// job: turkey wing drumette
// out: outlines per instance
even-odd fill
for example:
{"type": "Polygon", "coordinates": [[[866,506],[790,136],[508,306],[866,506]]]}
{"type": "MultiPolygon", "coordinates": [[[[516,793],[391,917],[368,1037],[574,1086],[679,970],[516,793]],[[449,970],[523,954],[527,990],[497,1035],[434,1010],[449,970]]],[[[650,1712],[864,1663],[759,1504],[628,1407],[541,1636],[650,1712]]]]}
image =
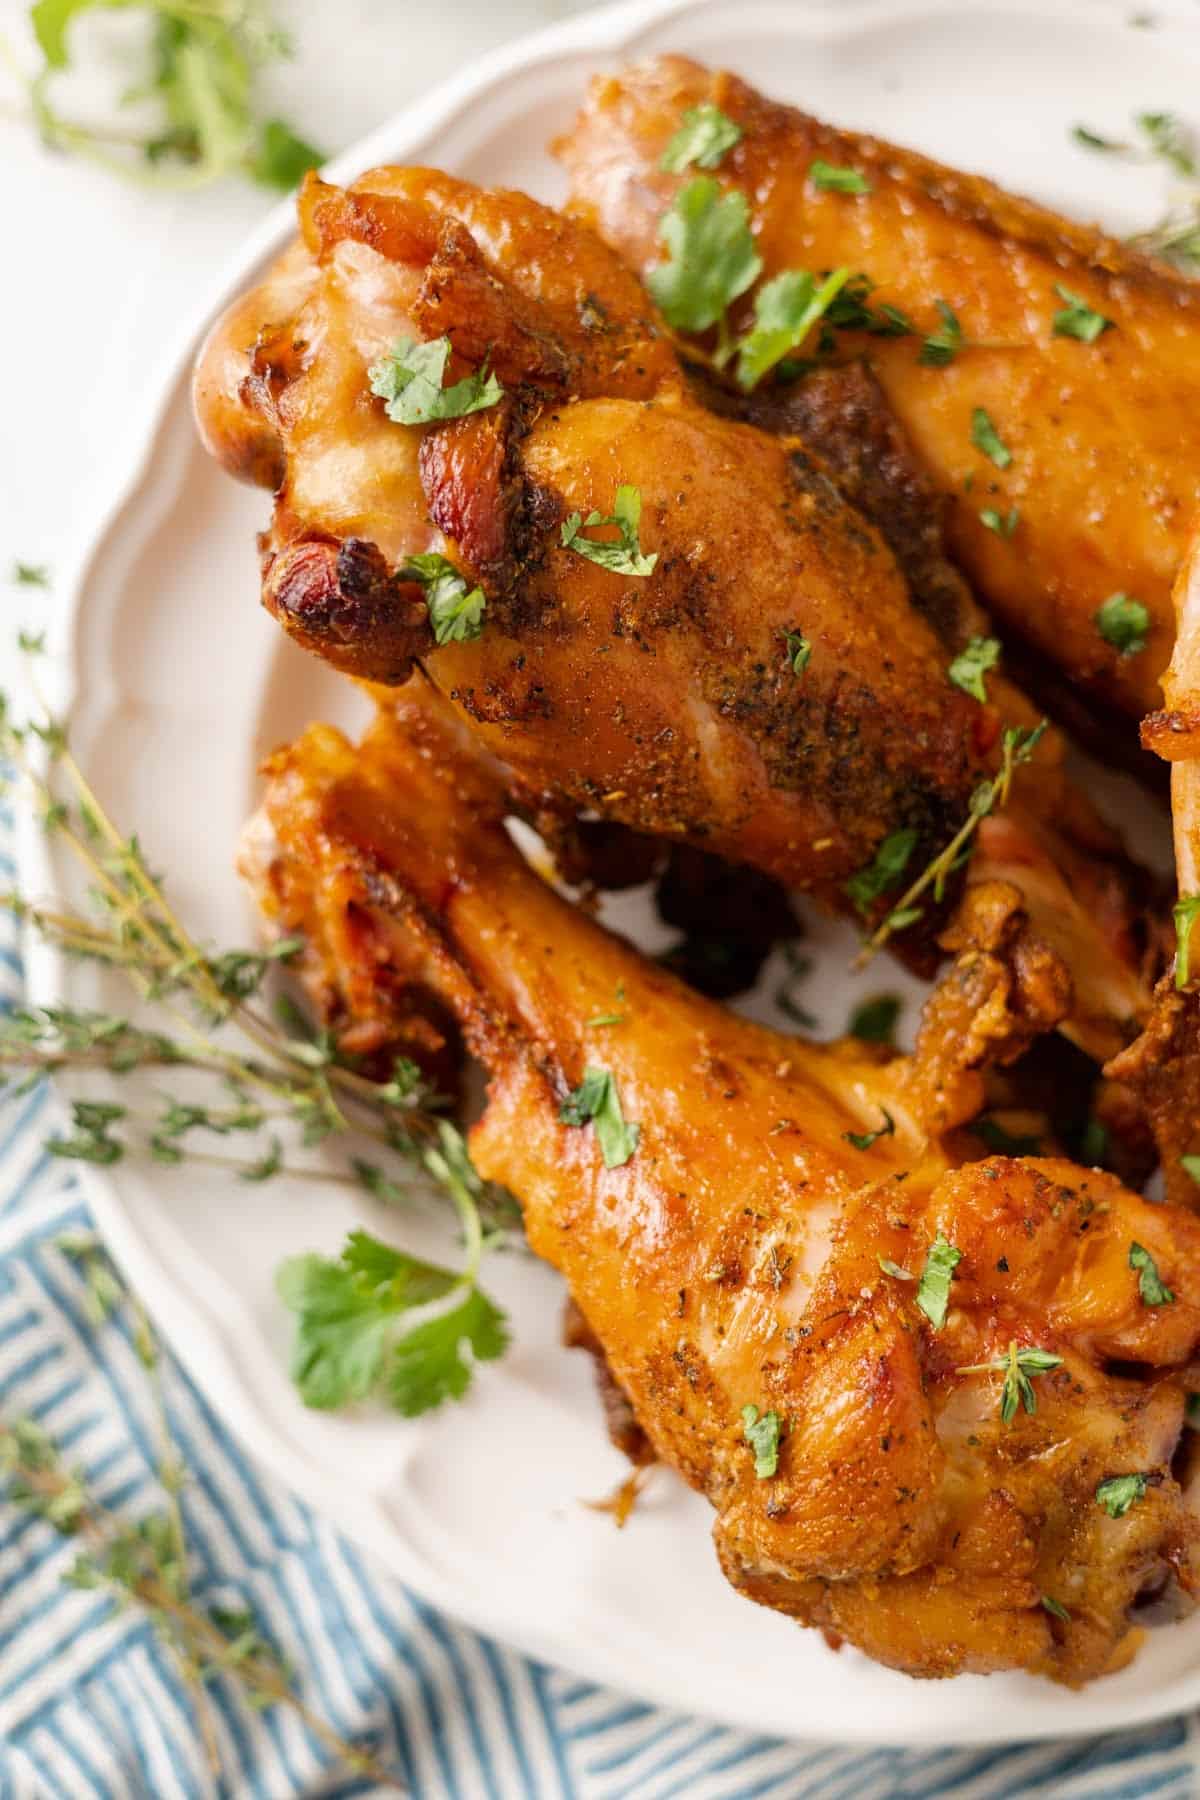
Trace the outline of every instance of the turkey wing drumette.
{"type": "MultiPolygon", "coordinates": [[[[851,504],[804,439],[724,419],[697,400],[635,279],[591,232],[518,195],[482,191],[428,170],[378,169],[344,192],[310,178],[301,197],[302,245],[219,325],[197,368],[197,411],[209,445],[234,473],[278,484],[272,528],[264,540],[264,600],[288,631],[342,668],[380,683],[403,684],[417,659],[508,769],[514,798],[538,822],[590,808],[637,830],[685,841],[877,918],[968,818],[974,793],[1000,762],[1005,729],[1029,732],[1038,715],[994,675],[988,703],[950,682],[947,666],[979,619],[911,530],[890,542],[851,504]],[[368,371],[400,340],[449,343],[451,384],[490,372],[504,392],[480,410],[444,423],[397,424],[371,389],[368,371]],[[435,623],[417,556],[448,558],[462,611],[435,623]]],[[[1145,1009],[1121,850],[1057,769],[1063,748],[1048,735],[1014,789],[1019,810],[985,826],[972,875],[1015,874],[1063,947],[1077,987],[1070,1028],[1100,1054],[1120,1047],[1145,1009]]],[[[928,953],[939,915],[926,894],[909,941],[928,953]]],[[[898,510],[912,513],[912,494],[898,481],[898,510]]]]}
{"type": "Polygon", "coordinates": [[[452,721],[410,688],[357,751],[323,727],[272,759],[266,809],[280,847],[319,887],[329,869],[356,874],[376,968],[396,938],[404,967],[414,941],[491,1079],[487,1108],[470,1141],[477,1167],[520,1197],[532,1247],[558,1268],[656,1452],[713,1502],[718,1553],[728,1578],[750,1597],[843,1636],[890,1665],[923,1675],[1022,1667],[1076,1683],[1109,1669],[1135,1646],[1129,1607],[1186,1565],[1194,1527],[1172,1471],[1200,1324],[1200,1220],[1145,1203],[1108,1176],[1060,1161],[995,1158],[956,1168],[953,1131],[982,1101],[978,1064],[1010,1048],[1039,989],[1037,946],[1020,930],[1005,952],[966,952],[932,1002],[914,1060],[849,1045],[812,1046],[740,1020],[689,990],[560,899],[521,858],[498,821],[504,797],[452,721]],[[1140,1244],[1173,1297],[1146,1299],[1130,1256],[1140,1244]],[[944,1304],[922,1271],[953,1256],[944,1304]]]}
{"type": "MultiPolygon", "coordinates": [[[[866,353],[896,413],[947,497],[952,548],[998,620],[1077,687],[1135,717],[1156,704],[1158,680],[1170,656],[1174,625],[1170,597],[1196,495],[1196,417],[1200,396],[1200,293],[1195,284],[1104,235],[911,152],[770,102],[740,80],[681,58],[662,57],[595,80],[573,132],[557,146],[572,178],[571,206],[646,275],[664,258],[659,226],[676,193],[701,171],[663,172],[659,160],[687,110],[714,103],[742,131],[711,177],[746,196],[764,281],[788,269],[826,271],[843,265],[875,282],[871,308],[899,308],[915,335],[838,334],[852,354],[866,353]],[[1101,634],[1095,616],[1105,600],[1118,591],[1136,598],[1151,615],[1144,650],[1101,634]],[[967,346],[947,361],[918,355],[922,336],[945,329],[936,301],[952,310],[967,346]],[[861,192],[812,177],[821,164],[858,174],[861,192]],[[1054,317],[1072,308],[1088,340],[1054,331],[1054,317]],[[1000,441],[995,464],[979,446],[981,411],[1000,441]],[[987,511],[1014,528],[988,529],[987,511]]],[[[752,292],[736,303],[731,323],[736,332],[750,314],[752,292]]]]}

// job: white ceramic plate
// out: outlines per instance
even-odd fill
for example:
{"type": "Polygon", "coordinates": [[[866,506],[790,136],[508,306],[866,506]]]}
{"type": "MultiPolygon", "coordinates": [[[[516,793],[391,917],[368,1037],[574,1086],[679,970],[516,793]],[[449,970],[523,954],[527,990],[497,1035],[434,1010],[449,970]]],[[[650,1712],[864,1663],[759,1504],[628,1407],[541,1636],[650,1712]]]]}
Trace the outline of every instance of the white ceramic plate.
{"type": "MultiPolygon", "coordinates": [[[[466,1405],[411,1423],[378,1413],[340,1420],[304,1411],[285,1376],[286,1327],[271,1276],[281,1255],[306,1246],[333,1251],[351,1224],[406,1228],[349,1194],[304,1183],[252,1189],[189,1165],[177,1172],[128,1160],[109,1172],[85,1171],[91,1200],[112,1248],[218,1413],[264,1463],[432,1603],[549,1661],[684,1710],[700,1710],[754,1730],[851,1742],[958,1743],[1094,1732],[1172,1712],[1200,1701],[1200,1623],[1157,1631],[1131,1669],[1076,1695],[1024,1677],[917,1684],[737,1599],[717,1574],[705,1504],[663,1476],[624,1533],[579,1501],[609,1492],[624,1470],[604,1438],[586,1359],[558,1348],[560,1286],[548,1270],[515,1256],[493,1264],[490,1285],[512,1309],[517,1343],[507,1360],[482,1372],[466,1405]]],[[[625,57],[671,48],[735,68],[773,94],[989,174],[1062,208],[1127,230],[1153,216],[1161,200],[1159,175],[1073,149],[1066,130],[1077,119],[1117,132],[1138,107],[1194,109],[1200,67],[1194,18],[1150,30],[1129,25],[1125,6],[1019,4],[1017,0],[844,0],[826,7],[785,0],[638,1],[580,17],[486,59],[338,159],[337,179],[380,161],[421,161],[557,199],[562,181],[542,146],[569,121],[588,75],[625,57]]],[[[119,822],[137,827],[196,933],[224,943],[247,941],[254,925],[230,867],[237,831],[253,803],[260,755],[314,718],[345,717],[346,685],[292,648],[258,608],[253,534],[268,512],[265,496],[234,487],[202,454],[192,435],[186,382],[200,327],[280,246],[292,227],[283,207],[243,252],[183,341],[146,454],[77,577],[60,650],[73,694],[73,742],[119,822]]],[[[807,993],[827,1031],[844,1024],[850,991],[839,934],[818,924],[811,945],[823,962],[807,993]]],[[[39,952],[32,959],[36,997],[94,1001],[93,976],[39,952]]],[[[52,890],[67,878],[30,829],[22,850],[26,889],[52,890]]],[[[625,899],[612,913],[654,947],[645,907],[625,899]]],[[[872,985],[905,985],[874,970],[872,985]]]]}

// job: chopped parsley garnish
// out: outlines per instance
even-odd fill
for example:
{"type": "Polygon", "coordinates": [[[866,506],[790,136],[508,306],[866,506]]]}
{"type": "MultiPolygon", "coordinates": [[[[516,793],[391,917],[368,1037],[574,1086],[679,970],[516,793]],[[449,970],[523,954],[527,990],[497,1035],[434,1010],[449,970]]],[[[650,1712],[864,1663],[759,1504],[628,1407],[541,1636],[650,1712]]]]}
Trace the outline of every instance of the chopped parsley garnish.
{"type": "Polygon", "coordinates": [[[881,1105],[880,1109],[885,1123],[877,1129],[864,1133],[847,1132],[843,1134],[845,1140],[858,1150],[868,1152],[881,1137],[895,1135],[895,1122],[888,1110],[881,1105]]]}
{"type": "Polygon", "coordinates": [[[1062,284],[1055,284],[1054,293],[1065,303],[1062,309],[1054,314],[1052,321],[1052,335],[1073,338],[1091,344],[1107,330],[1114,328],[1114,321],[1088,306],[1086,301],[1062,284]]]}
{"type": "Polygon", "coordinates": [[[448,559],[437,553],[422,553],[410,557],[399,571],[401,578],[414,580],[423,587],[431,627],[438,647],[456,641],[469,641],[481,635],[486,604],[484,594],[479,587],[469,589],[465,578],[448,559]]]}
{"type": "Polygon", "coordinates": [[[1108,597],[1094,615],[1094,621],[1102,637],[1124,656],[1135,656],[1144,649],[1151,621],[1148,609],[1140,602],[1122,592],[1117,592],[1108,597]]]}
{"type": "Polygon", "coordinates": [[[572,1126],[582,1126],[592,1121],[605,1167],[609,1169],[623,1166],[631,1159],[639,1141],[640,1125],[625,1121],[616,1084],[611,1074],[601,1068],[587,1067],[581,1084],[562,1103],[559,1114],[560,1121],[572,1126]]]}
{"type": "Polygon", "coordinates": [[[973,638],[950,664],[947,671],[949,679],[953,684],[982,703],[986,703],[988,699],[984,676],[996,666],[1001,658],[1001,644],[996,638],[973,638]]]}
{"type": "Polygon", "coordinates": [[[819,283],[809,271],[787,270],[764,284],[754,298],[754,323],[738,345],[737,378],[743,389],[750,390],[771,369],[801,346],[815,324],[826,314],[832,302],[850,279],[850,269],[844,266],[831,272],[819,283]]]}
{"type": "Polygon", "coordinates": [[[1200,1185],[1200,1154],[1182,1154],[1179,1159],[1179,1164],[1194,1182],[1200,1185]]]}
{"type": "Polygon", "coordinates": [[[888,303],[872,305],[869,298],[876,285],[865,273],[857,273],[849,279],[828,310],[826,322],[833,330],[861,330],[875,336],[896,337],[916,334],[917,328],[911,319],[900,309],[888,303]]]}
{"type": "Polygon", "coordinates": [[[750,229],[748,201],[740,191],[723,192],[714,177],[696,177],[678,192],[672,205],[660,221],[658,235],[668,251],[668,259],[649,271],[646,280],[650,293],[672,327],[683,332],[704,332],[721,320],[731,302],[747,290],[761,273],[762,263],[750,229]]]}
{"type": "Polygon", "coordinates": [[[743,1437],[753,1451],[755,1476],[759,1479],[769,1479],[777,1473],[782,1420],[775,1411],[769,1410],[761,1414],[756,1404],[748,1404],[742,1408],[743,1437]]]}
{"type": "Polygon", "coordinates": [[[1010,539],[1014,536],[1020,519],[1020,511],[1018,506],[1014,505],[1004,515],[994,508],[984,508],[979,511],[979,517],[982,524],[1003,538],[1010,539]]]}
{"type": "Polygon", "coordinates": [[[16,584],[29,586],[48,587],[50,582],[49,569],[44,565],[38,565],[17,560],[13,565],[10,579],[16,584]]]}
{"type": "Polygon", "coordinates": [[[1177,989],[1186,989],[1190,980],[1190,942],[1193,926],[1200,913],[1200,893],[1182,896],[1173,906],[1173,917],[1176,934],[1175,985],[1177,989]]]}
{"type": "Polygon", "coordinates": [[[658,560],[657,553],[643,554],[638,540],[642,503],[640,491],[634,485],[622,484],[617,488],[612,515],[603,515],[594,509],[585,519],[577,511],[570,514],[561,527],[561,546],[613,572],[645,579],[651,574],[658,560]],[[617,527],[619,539],[596,540],[580,536],[581,531],[595,527],[617,527]]]}
{"type": "Polygon", "coordinates": [[[963,347],[965,340],[960,322],[946,301],[937,298],[935,305],[942,322],[940,328],[924,337],[919,362],[925,366],[938,367],[946,366],[963,347]]]}
{"type": "Polygon", "coordinates": [[[895,1037],[895,1030],[903,1004],[899,996],[885,993],[870,998],[860,1003],[851,1014],[848,1025],[848,1033],[863,1042],[893,1045],[895,1037]]]}
{"type": "Polygon", "coordinates": [[[928,1319],[934,1330],[940,1330],[945,1321],[952,1279],[963,1253],[939,1234],[929,1249],[915,1297],[916,1303],[928,1319]]]}
{"type": "Polygon", "coordinates": [[[486,367],[445,388],[442,383],[451,348],[449,335],[425,343],[405,337],[397,340],[389,352],[369,367],[370,391],[385,401],[386,416],[399,424],[415,425],[461,417],[494,406],[505,393],[496,377],[486,367]]]}
{"type": "Polygon", "coordinates": [[[1001,1389],[1000,1416],[1004,1424],[1010,1424],[1022,1406],[1028,1416],[1037,1411],[1037,1402],[1031,1378],[1058,1368],[1063,1360],[1061,1356],[1036,1347],[1018,1348],[1016,1341],[1011,1340],[1006,1357],[983,1363],[961,1367],[956,1372],[961,1375],[1002,1372],[1005,1378],[1001,1389]]]}
{"type": "Polygon", "coordinates": [[[817,190],[858,195],[864,195],[872,192],[872,185],[866,176],[854,168],[834,166],[820,159],[815,159],[810,166],[808,174],[810,182],[817,190]]]}
{"type": "Polygon", "coordinates": [[[1147,1250],[1135,1241],[1131,1244],[1129,1252],[1129,1267],[1138,1272],[1138,1291],[1143,1304],[1152,1309],[1173,1303],[1175,1295],[1162,1281],[1155,1260],[1147,1250]]]}
{"type": "Polygon", "coordinates": [[[880,845],[871,864],[858,871],[845,882],[844,890],[861,915],[866,915],[875,901],[899,882],[916,846],[918,834],[915,829],[907,828],[888,835],[880,845]]]}
{"type": "Polygon", "coordinates": [[[1013,460],[1012,453],[1002,441],[992,420],[985,408],[977,406],[972,413],[971,442],[998,468],[1003,470],[1009,467],[1013,460]]]}
{"type": "Polygon", "coordinates": [[[1144,1498],[1147,1488],[1147,1477],[1140,1472],[1109,1478],[1099,1483],[1095,1491],[1095,1500],[1112,1519],[1118,1519],[1127,1514],[1133,1505],[1144,1498]]]}
{"type": "Polygon", "coordinates": [[[1046,1612],[1063,1622],[1070,1622],[1071,1614],[1059,1601],[1048,1595],[1042,1594],[1039,1602],[1046,1612]]]}
{"type": "Polygon", "coordinates": [[[504,1315],[469,1277],[438,1267],[382,1242],[363,1230],[354,1230],[336,1260],[313,1253],[290,1258],[279,1268],[276,1287],[285,1305],[297,1316],[291,1371],[304,1403],[328,1410],[382,1391],[395,1408],[410,1417],[465,1393],[473,1370],[462,1351],[468,1346],[475,1362],[501,1357],[509,1341],[504,1315]],[[401,1329],[409,1312],[461,1294],[454,1304],[405,1331],[401,1329]]]}
{"type": "Polygon", "coordinates": [[[812,649],[811,642],[798,631],[788,631],[785,636],[787,659],[793,673],[798,676],[803,674],[809,663],[812,649]]]}
{"type": "Polygon", "coordinates": [[[659,167],[666,173],[681,173],[691,166],[707,169],[717,168],[727,151],[737,144],[743,136],[742,129],[713,103],[705,102],[684,112],[680,126],[669,141],[660,158],[659,167]]]}

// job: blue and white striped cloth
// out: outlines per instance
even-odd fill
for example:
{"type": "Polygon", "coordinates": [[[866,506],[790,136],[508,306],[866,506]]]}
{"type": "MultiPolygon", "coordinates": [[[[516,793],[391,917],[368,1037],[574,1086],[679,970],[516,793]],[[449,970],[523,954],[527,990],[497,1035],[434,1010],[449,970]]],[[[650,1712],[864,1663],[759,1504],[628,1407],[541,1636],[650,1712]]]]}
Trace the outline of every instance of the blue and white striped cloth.
{"type": "MultiPolygon", "coordinates": [[[[803,1747],[750,1736],[650,1707],[526,1660],[430,1611],[269,1479],[231,1442],[183,1372],[168,1363],[163,1381],[172,1427],[193,1476],[181,1497],[193,1553],[192,1588],[198,1600],[251,1608],[294,1670],[303,1699],[343,1737],[370,1748],[424,1800],[983,1800],[1053,1794],[1055,1800],[1193,1800],[1200,1792],[1200,1737],[1186,1720],[1089,1742],[926,1753],[803,1747]]],[[[269,1800],[374,1793],[373,1783],[347,1778],[290,1710],[250,1711],[229,1682],[210,1689],[222,1774],[214,1776],[184,1687],[163,1644],[134,1610],[115,1612],[103,1596],[61,1584],[76,1551],[46,1523],[0,1503],[0,1800],[269,1800]]],[[[91,1323],[81,1274],[55,1241],[90,1224],[71,1168],[42,1151],[58,1103],[42,1089],[0,1111],[0,1417],[33,1416],[84,1472],[103,1503],[132,1519],[159,1506],[148,1384],[123,1322],[91,1323]]],[[[0,1000],[20,995],[21,969],[10,930],[0,935],[0,1000]]],[[[12,880],[12,868],[0,853],[0,879],[12,880]]]]}

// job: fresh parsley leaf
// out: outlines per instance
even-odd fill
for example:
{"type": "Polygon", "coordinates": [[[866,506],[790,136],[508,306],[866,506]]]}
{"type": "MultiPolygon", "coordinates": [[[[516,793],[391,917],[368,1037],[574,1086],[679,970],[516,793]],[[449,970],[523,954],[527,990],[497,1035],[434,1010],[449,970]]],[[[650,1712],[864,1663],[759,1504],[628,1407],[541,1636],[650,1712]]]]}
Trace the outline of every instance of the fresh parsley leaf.
{"type": "Polygon", "coordinates": [[[437,553],[421,553],[411,557],[399,572],[402,578],[416,581],[423,587],[431,627],[438,647],[454,641],[469,641],[481,635],[486,607],[485,597],[480,587],[469,589],[465,578],[448,559],[437,553]]]}
{"type": "Polygon", "coordinates": [[[1151,621],[1148,609],[1140,602],[1120,591],[1107,597],[1094,616],[1094,621],[1102,637],[1124,656],[1135,656],[1144,649],[1151,621]]]}
{"type": "Polygon", "coordinates": [[[1200,1185],[1200,1155],[1194,1154],[1186,1154],[1179,1157],[1179,1164],[1194,1182],[1200,1185]]]}
{"type": "Polygon", "coordinates": [[[691,166],[707,169],[717,168],[727,151],[736,145],[743,136],[742,129],[713,103],[705,102],[685,111],[679,128],[669,141],[659,161],[660,170],[670,173],[681,173],[691,166]]]}
{"type": "Polygon", "coordinates": [[[864,1133],[847,1132],[843,1134],[845,1140],[860,1151],[868,1151],[880,1138],[895,1134],[895,1122],[888,1110],[881,1105],[880,1109],[885,1123],[878,1129],[864,1133]]]}
{"type": "Polygon", "coordinates": [[[808,177],[814,188],[819,190],[857,195],[865,195],[872,193],[872,184],[861,171],[848,167],[838,167],[816,158],[809,167],[808,177]]]}
{"type": "Polygon", "coordinates": [[[13,563],[10,579],[14,584],[47,588],[50,582],[49,569],[44,565],[38,565],[17,560],[13,563]]]}
{"type": "Polygon", "coordinates": [[[1059,1601],[1048,1595],[1043,1594],[1040,1598],[1040,1603],[1046,1612],[1052,1616],[1064,1622],[1070,1622],[1071,1614],[1059,1601]]]}
{"type": "Polygon", "coordinates": [[[904,829],[888,835],[880,845],[871,864],[851,876],[844,885],[844,890],[861,914],[865,915],[880,896],[898,884],[916,846],[918,835],[916,829],[904,829]]]}
{"type": "Polygon", "coordinates": [[[1200,913],[1200,893],[1182,896],[1173,906],[1173,917],[1176,934],[1175,985],[1177,989],[1186,989],[1190,980],[1190,941],[1194,924],[1200,913]]]}
{"type": "Polygon", "coordinates": [[[323,153],[296,133],[282,120],[274,118],[264,122],[256,151],[249,167],[250,175],[261,185],[288,193],[297,186],[309,170],[318,167],[324,159],[323,153]]]}
{"type": "Polygon", "coordinates": [[[886,993],[874,996],[860,1003],[851,1014],[848,1025],[849,1034],[864,1042],[893,1045],[895,1037],[895,1030],[903,1004],[899,996],[886,993]]]}
{"type": "Polygon", "coordinates": [[[758,1407],[752,1404],[742,1407],[743,1436],[753,1452],[755,1474],[758,1479],[770,1479],[777,1473],[782,1420],[774,1410],[768,1410],[760,1415],[758,1407]]]}
{"type": "Polygon", "coordinates": [[[644,555],[640,548],[639,531],[642,503],[639,488],[624,483],[617,490],[612,514],[605,516],[594,510],[584,520],[577,511],[570,514],[561,527],[562,546],[607,569],[624,575],[646,578],[652,573],[658,559],[657,552],[644,555]],[[619,539],[598,540],[582,537],[579,532],[594,527],[617,527],[619,539]]]}
{"type": "Polygon", "coordinates": [[[424,343],[405,337],[397,340],[389,352],[369,367],[370,391],[385,401],[386,416],[398,423],[412,425],[461,417],[494,406],[505,393],[496,377],[484,367],[448,387],[441,385],[451,348],[449,335],[424,343]]]}
{"type": "Polygon", "coordinates": [[[972,413],[971,441],[997,467],[1003,470],[1009,467],[1013,460],[1012,453],[1002,441],[993,422],[985,408],[977,406],[972,413]]]}
{"type": "Polygon", "coordinates": [[[1147,1477],[1140,1472],[1109,1478],[1099,1483],[1095,1491],[1095,1500],[1112,1519],[1118,1519],[1128,1513],[1132,1506],[1144,1498],[1147,1487],[1147,1477]]]}
{"type": "Polygon", "coordinates": [[[850,278],[850,269],[844,266],[829,273],[819,285],[811,272],[788,269],[763,285],[754,298],[754,324],[738,345],[737,379],[744,390],[751,390],[767,372],[800,346],[850,278]]]}
{"type": "Polygon", "coordinates": [[[1018,526],[1020,515],[1019,508],[1014,504],[1005,515],[994,508],[984,508],[979,511],[979,517],[982,524],[1003,538],[1012,539],[1018,526]]]}
{"type": "Polygon", "coordinates": [[[587,1067],[581,1083],[562,1104],[559,1115],[561,1121],[574,1127],[593,1122],[605,1167],[610,1169],[622,1166],[630,1160],[637,1146],[640,1134],[640,1125],[625,1122],[616,1083],[608,1071],[594,1067],[587,1067]]]}
{"type": "Polygon", "coordinates": [[[949,681],[982,703],[986,703],[988,699],[984,676],[997,665],[1001,656],[1001,645],[996,638],[972,638],[966,646],[952,661],[947,670],[949,681]]]}
{"type": "Polygon", "coordinates": [[[466,1394],[474,1369],[463,1353],[463,1345],[469,1346],[474,1363],[497,1359],[503,1355],[510,1340],[504,1313],[477,1287],[471,1286],[457,1305],[414,1327],[395,1343],[385,1388],[392,1405],[405,1416],[415,1416],[466,1394]]]}
{"type": "Polygon", "coordinates": [[[793,673],[798,676],[804,672],[810,662],[812,647],[811,642],[798,631],[787,631],[785,635],[787,658],[793,673]]]}
{"type": "Polygon", "coordinates": [[[860,272],[850,277],[828,308],[825,322],[832,330],[861,330],[877,336],[896,337],[916,334],[917,327],[901,309],[888,303],[872,304],[869,299],[876,286],[866,274],[860,272]]]}
{"type": "Polygon", "coordinates": [[[472,1370],[463,1357],[462,1344],[469,1344],[477,1361],[499,1357],[508,1343],[504,1317],[479,1289],[456,1273],[428,1263],[358,1230],[350,1233],[337,1260],[311,1253],[287,1259],[277,1272],[276,1287],[286,1307],[297,1315],[291,1374],[306,1405],[325,1410],[385,1392],[397,1408],[411,1417],[465,1392],[472,1370]],[[452,1307],[400,1334],[406,1314],[462,1292],[464,1298],[452,1307]]]}
{"type": "Polygon", "coordinates": [[[915,1297],[916,1303],[928,1319],[934,1330],[940,1330],[945,1321],[952,1279],[963,1253],[940,1233],[929,1249],[915,1297]]]}
{"type": "Polygon", "coordinates": [[[650,293],[672,327],[683,332],[704,332],[719,321],[732,301],[749,288],[761,272],[762,262],[750,229],[748,199],[738,190],[724,193],[715,178],[697,177],[679,191],[659,225],[659,238],[668,250],[668,259],[651,270],[646,279],[650,293]]]}
{"type": "Polygon", "coordinates": [[[1052,335],[1074,338],[1090,345],[1107,330],[1114,328],[1114,321],[1088,306],[1086,301],[1062,284],[1055,284],[1054,293],[1065,303],[1063,309],[1054,314],[1052,320],[1052,335]]]}
{"type": "Polygon", "coordinates": [[[1152,1309],[1174,1303],[1174,1293],[1162,1282],[1155,1260],[1147,1250],[1135,1241],[1131,1244],[1129,1252],[1129,1267],[1138,1272],[1138,1291],[1143,1304],[1152,1309]]]}
{"type": "Polygon", "coordinates": [[[936,299],[935,304],[942,321],[941,327],[924,338],[918,360],[923,366],[940,367],[946,366],[963,347],[965,340],[961,325],[955,313],[943,299],[936,299]]]}

